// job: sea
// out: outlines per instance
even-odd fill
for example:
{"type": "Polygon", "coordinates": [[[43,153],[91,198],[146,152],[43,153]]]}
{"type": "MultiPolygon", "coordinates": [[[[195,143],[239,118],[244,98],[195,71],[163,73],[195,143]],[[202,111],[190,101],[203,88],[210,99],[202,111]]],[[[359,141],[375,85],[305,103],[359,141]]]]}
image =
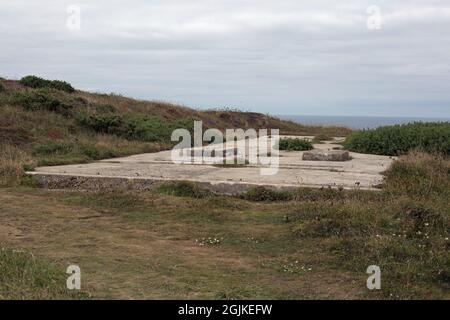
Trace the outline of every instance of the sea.
{"type": "Polygon", "coordinates": [[[353,129],[373,129],[381,126],[419,122],[450,122],[450,118],[429,118],[425,117],[421,118],[417,117],[389,117],[367,116],[322,116],[304,115],[306,116],[298,115],[278,115],[279,118],[296,122],[301,124],[312,125],[335,125],[347,127],[353,129]]]}

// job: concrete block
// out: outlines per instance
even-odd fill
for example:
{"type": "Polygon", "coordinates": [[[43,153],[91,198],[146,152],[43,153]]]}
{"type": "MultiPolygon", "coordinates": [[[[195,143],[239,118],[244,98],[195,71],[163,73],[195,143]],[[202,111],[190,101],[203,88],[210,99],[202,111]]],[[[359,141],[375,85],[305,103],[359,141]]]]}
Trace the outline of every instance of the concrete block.
{"type": "Polygon", "coordinates": [[[315,161],[349,161],[350,159],[349,152],[344,150],[329,150],[331,151],[324,150],[319,150],[315,149],[310,151],[306,151],[303,153],[302,160],[315,161]]]}

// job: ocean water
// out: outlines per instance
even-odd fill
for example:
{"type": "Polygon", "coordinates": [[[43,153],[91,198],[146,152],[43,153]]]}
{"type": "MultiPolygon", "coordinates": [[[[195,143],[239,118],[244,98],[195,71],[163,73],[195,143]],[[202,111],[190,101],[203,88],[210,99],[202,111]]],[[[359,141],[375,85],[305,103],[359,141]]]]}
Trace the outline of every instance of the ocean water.
{"type": "Polygon", "coordinates": [[[404,124],[414,122],[450,122],[450,118],[434,118],[396,117],[387,117],[365,116],[315,116],[307,115],[309,116],[295,115],[278,115],[279,118],[294,121],[298,123],[310,125],[337,125],[355,129],[369,129],[387,125],[404,124]]]}

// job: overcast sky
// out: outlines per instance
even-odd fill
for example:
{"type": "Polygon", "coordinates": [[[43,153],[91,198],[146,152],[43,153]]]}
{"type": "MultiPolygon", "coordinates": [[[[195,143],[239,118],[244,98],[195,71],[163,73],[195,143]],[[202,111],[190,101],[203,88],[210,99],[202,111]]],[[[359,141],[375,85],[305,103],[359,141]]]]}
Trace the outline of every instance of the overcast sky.
{"type": "Polygon", "coordinates": [[[138,98],[164,100],[200,108],[231,107],[275,114],[323,115],[365,115],[450,117],[450,1],[364,0],[311,0],[307,1],[293,0],[130,0],[126,1],[108,0],[73,1],[57,0],[0,0],[0,77],[19,78],[28,74],[67,80],[80,89],[103,92],[113,92],[138,98]],[[72,30],[67,27],[69,4],[81,7],[81,30],[72,30]],[[381,29],[367,28],[367,9],[371,4],[381,8],[381,29]]]}

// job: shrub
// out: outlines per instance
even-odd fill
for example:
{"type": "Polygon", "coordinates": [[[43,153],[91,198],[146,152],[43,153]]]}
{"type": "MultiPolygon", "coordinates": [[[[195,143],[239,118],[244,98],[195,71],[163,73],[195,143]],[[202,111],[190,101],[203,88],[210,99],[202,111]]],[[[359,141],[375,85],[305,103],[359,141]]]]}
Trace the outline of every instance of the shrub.
{"type": "Polygon", "coordinates": [[[158,188],[158,192],[162,193],[176,196],[181,197],[204,198],[209,196],[212,194],[209,190],[201,188],[196,184],[191,182],[185,181],[181,181],[177,182],[172,182],[164,183],[158,188]]]}
{"type": "Polygon", "coordinates": [[[113,113],[117,110],[116,109],[114,106],[107,104],[93,104],[91,107],[96,111],[94,112],[103,113],[113,113]]]}
{"type": "Polygon", "coordinates": [[[243,197],[244,199],[252,201],[288,201],[293,199],[294,198],[292,193],[284,191],[278,191],[272,190],[262,186],[258,186],[249,190],[243,197]]]}
{"type": "Polygon", "coordinates": [[[7,91],[6,90],[6,89],[2,83],[0,81],[0,93],[7,91]]]}
{"type": "Polygon", "coordinates": [[[165,142],[170,141],[172,131],[177,128],[186,128],[190,129],[189,124],[194,121],[190,119],[182,119],[170,123],[156,116],[149,116],[138,114],[130,114],[123,116],[121,116],[111,113],[90,114],[82,113],[77,116],[78,122],[82,125],[101,133],[113,134],[132,140],[138,140],[150,142],[165,142]]]}
{"type": "Polygon", "coordinates": [[[450,122],[442,122],[440,123],[413,123],[401,125],[387,126],[374,129],[355,132],[348,137],[344,144],[345,148],[351,151],[363,153],[394,156],[405,154],[412,149],[420,149],[432,153],[437,152],[450,155],[450,122]]]}
{"type": "Polygon", "coordinates": [[[14,91],[9,97],[9,102],[13,105],[20,105],[28,110],[45,110],[61,114],[66,116],[71,113],[72,106],[64,103],[51,95],[45,91],[32,92],[22,91],[14,91]]]}
{"type": "Polygon", "coordinates": [[[51,88],[63,91],[70,93],[74,92],[75,90],[70,84],[64,81],[54,80],[47,80],[39,77],[33,76],[29,76],[23,77],[20,81],[21,84],[32,88],[51,88]]]}
{"type": "Polygon", "coordinates": [[[122,130],[123,122],[120,116],[110,113],[105,114],[95,114],[91,115],[85,114],[80,114],[77,116],[77,120],[80,124],[93,130],[99,133],[119,134],[122,130]]]}
{"type": "Polygon", "coordinates": [[[301,151],[312,150],[313,146],[311,142],[305,139],[291,138],[286,138],[284,139],[280,139],[279,146],[279,150],[292,151],[301,151]]]}

